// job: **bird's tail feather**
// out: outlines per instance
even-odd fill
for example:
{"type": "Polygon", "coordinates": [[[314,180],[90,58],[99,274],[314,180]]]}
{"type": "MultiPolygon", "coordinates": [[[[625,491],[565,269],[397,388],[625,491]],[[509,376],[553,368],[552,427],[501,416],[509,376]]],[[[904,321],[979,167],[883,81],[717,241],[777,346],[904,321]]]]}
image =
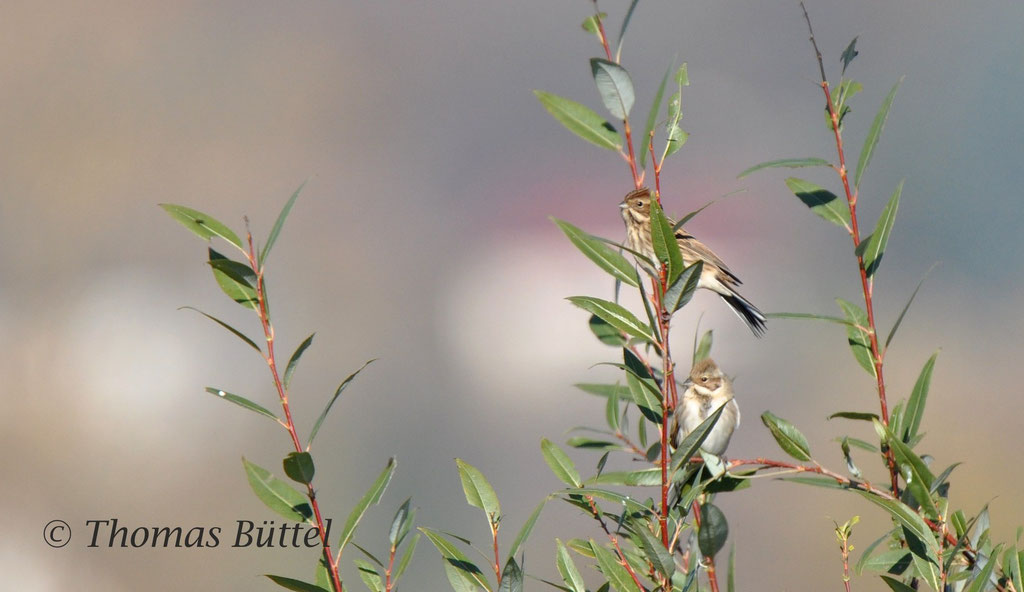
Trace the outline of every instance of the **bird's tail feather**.
{"type": "Polygon", "coordinates": [[[761,337],[764,333],[766,329],[766,316],[752,304],[736,292],[730,294],[721,294],[722,298],[726,303],[751,330],[756,337],[761,337]]]}

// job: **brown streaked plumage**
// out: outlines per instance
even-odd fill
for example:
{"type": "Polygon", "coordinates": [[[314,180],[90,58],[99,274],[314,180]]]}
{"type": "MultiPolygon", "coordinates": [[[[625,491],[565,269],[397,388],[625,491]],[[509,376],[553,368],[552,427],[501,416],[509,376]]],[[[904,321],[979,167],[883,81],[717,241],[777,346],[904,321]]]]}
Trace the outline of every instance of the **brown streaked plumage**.
{"type": "Polygon", "coordinates": [[[680,440],[690,433],[720,407],[726,406],[722,414],[703,442],[701,449],[717,456],[721,456],[725,452],[735,428],[740,425],[740,412],[734,397],[732,382],[719,368],[711,358],[705,358],[695,365],[684,385],[685,389],[673,416],[672,439],[673,446],[678,446],[680,440]]]}
{"type": "MultiPolygon", "coordinates": [[[[740,295],[734,288],[742,283],[717,255],[683,228],[678,228],[674,234],[685,265],[689,266],[699,261],[703,261],[702,273],[698,281],[698,287],[708,289],[719,294],[725,302],[747,325],[758,338],[764,333],[766,326],[766,318],[755,306],[740,295]]],[[[642,188],[629,193],[620,204],[627,231],[627,241],[629,247],[654,261],[657,260],[652,244],[650,214],[652,196],[649,189],[642,188]]],[[[641,266],[650,273],[654,273],[648,264],[641,262],[641,266]]],[[[674,226],[675,222],[669,219],[669,223],[674,226]]]]}

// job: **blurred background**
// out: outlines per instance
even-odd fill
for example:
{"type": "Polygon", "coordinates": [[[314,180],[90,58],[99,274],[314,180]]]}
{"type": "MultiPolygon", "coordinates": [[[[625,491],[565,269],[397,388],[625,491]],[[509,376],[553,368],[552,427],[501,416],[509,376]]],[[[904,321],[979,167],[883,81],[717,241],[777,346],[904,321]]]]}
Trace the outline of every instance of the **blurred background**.
{"type": "MultiPolygon", "coordinates": [[[[390,456],[398,456],[397,476],[358,531],[357,542],[383,555],[393,512],[412,495],[419,524],[449,530],[483,545],[489,535],[480,511],[465,504],[453,457],[463,458],[487,474],[504,504],[503,549],[541,498],[559,487],[539,453],[540,438],[562,442],[573,425],[603,425],[603,404],[571,386],[615,376],[595,363],[616,359],[617,352],[596,342],[566,295],[612,296],[611,281],[564,240],[549,215],[615,239],[624,235],[616,204],[631,186],[628,168],[615,154],[579,141],[548,116],[531,91],[540,88],[601,108],[586,61],[601,49],[578,25],[592,10],[590,2],[392,2],[4,2],[0,12],[0,370],[5,380],[0,418],[0,571],[11,590],[273,590],[262,572],[311,579],[316,552],[268,549],[139,549],[88,548],[85,520],[117,518],[122,526],[232,527],[237,520],[278,520],[249,492],[240,456],[277,471],[290,445],[286,433],[264,419],[203,393],[205,385],[238,392],[274,409],[276,398],[261,360],[230,334],[181,306],[194,305],[256,335],[258,327],[211,282],[204,244],[158,209],[157,202],[189,204],[240,230],[247,215],[256,237],[265,237],[288,195],[309,179],[268,262],[281,355],[317,331],[293,383],[293,410],[305,434],[342,378],[371,358],[378,358],[342,396],[316,441],[320,503],[337,528],[390,456]],[[52,550],[40,537],[44,524],[59,517],[75,531],[69,546],[52,550]]],[[[1023,4],[1014,0],[915,0],[854,2],[807,0],[832,82],[838,81],[840,53],[855,35],[861,54],[847,73],[865,85],[844,125],[852,162],[882,98],[906,74],[861,193],[861,215],[868,230],[900,179],[907,179],[894,232],[875,284],[879,326],[886,332],[925,272],[937,262],[886,357],[891,404],[906,397],[927,357],[940,349],[920,449],[934,456],[938,471],[956,461],[952,503],[970,515],[990,504],[996,540],[1011,541],[1024,518],[1024,473],[1020,469],[1022,302],[1021,114],[1018,98],[1024,88],[1023,4]]],[[[688,62],[691,84],[683,93],[683,126],[692,136],[661,178],[666,209],[679,216],[729,192],[688,226],[745,280],[743,294],[764,310],[839,314],[833,298],[861,298],[848,238],[789,195],[778,170],[735,179],[749,165],[779,157],[833,156],[813,55],[798,5],[794,1],[685,3],[641,1],[625,40],[624,61],[636,84],[638,128],[671,60],[688,62]]],[[[819,460],[841,470],[838,436],[872,437],[869,426],[824,418],[837,410],[877,410],[872,380],[854,363],[841,326],[775,319],[759,341],[712,295],[702,294],[676,319],[676,353],[685,361],[697,326],[715,331],[714,357],[735,380],[745,420],[732,441],[730,457],[783,456],[757,418],[766,408],[798,424],[819,460]]],[[[720,498],[736,547],[738,588],[834,589],[842,583],[832,524],[862,514],[852,542],[862,550],[889,526],[873,507],[855,496],[759,479],[751,489],[720,498]]],[[[554,579],[553,538],[600,537],[594,522],[553,501],[526,547],[528,573],[554,579]]],[[[402,589],[448,590],[438,552],[423,540],[402,589]]],[[[602,2],[614,39],[628,1],[602,2]]],[[[872,479],[885,480],[874,457],[855,456],[872,479]]],[[[360,589],[349,548],[343,561],[349,588],[360,589]]],[[[835,189],[827,169],[797,174],[835,189]]],[[[570,451],[585,473],[599,455],[570,451]]],[[[864,577],[855,588],[880,591],[878,579],[864,577]]]]}

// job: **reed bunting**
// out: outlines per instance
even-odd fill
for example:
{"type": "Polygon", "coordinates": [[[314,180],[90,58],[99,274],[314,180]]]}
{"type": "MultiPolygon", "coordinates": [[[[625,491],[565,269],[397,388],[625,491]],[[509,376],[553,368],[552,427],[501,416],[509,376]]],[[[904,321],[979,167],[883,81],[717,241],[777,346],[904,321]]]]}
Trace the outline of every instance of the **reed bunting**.
{"type": "MultiPolygon", "coordinates": [[[[683,228],[675,230],[675,236],[685,265],[689,266],[699,261],[703,261],[703,269],[697,286],[718,293],[725,302],[747,325],[757,338],[764,334],[766,326],[766,318],[755,306],[740,295],[734,288],[742,283],[717,255],[683,228]]],[[[651,238],[651,191],[645,187],[628,193],[620,204],[627,231],[628,247],[644,255],[653,261],[657,261],[651,238]]],[[[657,274],[645,263],[641,263],[641,267],[651,273],[657,274]]],[[[669,219],[669,224],[674,226],[675,222],[669,219]]]]}
{"type": "Polygon", "coordinates": [[[674,413],[672,436],[673,446],[678,446],[679,441],[691,432],[720,407],[725,406],[724,411],[703,442],[701,449],[719,457],[725,452],[735,428],[740,425],[740,412],[734,397],[733,387],[730,379],[723,373],[712,359],[706,358],[696,364],[692,369],[689,377],[684,384],[685,389],[674,413]]]}

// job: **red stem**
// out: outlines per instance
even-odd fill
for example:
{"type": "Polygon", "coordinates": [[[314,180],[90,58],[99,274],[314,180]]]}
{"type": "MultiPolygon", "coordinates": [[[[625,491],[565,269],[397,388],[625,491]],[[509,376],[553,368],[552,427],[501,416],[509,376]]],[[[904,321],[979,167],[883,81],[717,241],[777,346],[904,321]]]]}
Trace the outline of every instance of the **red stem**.
{"type": "Polygon", "coordinates": [[[388,567],[387,566],[385,573],[385,592],[392,592],[392,583],[391,579],[397,547],[393,544],[390,548],[388,567]]]}
{"type": "MultiPolygon", "coordinates": [[[[809,29],[810,39],[816,55],[822,80],[821,87],[825,96],[827,108],[831,120],[839,162],[838,173],[842,182],[851,218],[850,233],[855,249],[861,243],[857,213],[857,192],[850,187],[845,161],[845,157],[839,123],[839,115],[835,110],[824,69],[822,55],[816,44],[808,13],[801,1],[801,7],[809,29]]],[[[856,255],[868,323],[868,333],[872,355],[872,360],[876,378],[881,420],[884,425],[889,426],[889,418],[883,368],[883,359],[879,346],[873,308],[873,292],[862,255],[856,255]]],[[[890,476],[891,488],[895,496],[899,497],[898,469],[891,448],[885,454],[890,476]]]]}
{"type": "Polygon", "coordinates": [[[640,591],[645,589],[637,575],[627,560],[619,545],[617,537],[608,529],[592,496],[584,495],[585,499],[587,500],[593,515],[598,521],[602,529],[606,534],[612,543],[618,555],[620,563],[627,571],[640,591]]]}
{"type": "MultiPolygon", "coordinates": [[[[248,249],[247,259],[256,277],[257,314],[260,320],[267,344],[267,353],[264,358],[271,372],[279,397],[286,420],[285,426],[289,433],[296,452],[303,451],[291,413],[287,394],[277,368],[274,346],[274,329],[270,321],[266,303],[266,291],[262,266],[257,257],[251,234],[247,232],[248,249]]],[[[307,488],[307,495],[314,513],[317,529],[321,540],[323,552],[334,588],[338,592],[344,592],[338,570],[338,560],[334,559],[312,482],[306,484],[307,488]]]]}
{"type": "MultiPolygon", "coordinates": [[[[708,572],[709,584],[712,592],[719,592],[715,567],[714,558],[710,556],[704,556],[704,563],[708,572]]],[[[695,524],[699,532],[701,526],[701,507],[699,502],[695,500],[693,504],[693,514],[695,524]]]]}
{"type": "Polygon", "coordinates": [[[496,576],[496,587],[500,589],[501,581],[501,574],[499,554],[499,548],[497,534],[497,529],[493,523],[491,524],[494,558],[494,568],[496,576]]]}

